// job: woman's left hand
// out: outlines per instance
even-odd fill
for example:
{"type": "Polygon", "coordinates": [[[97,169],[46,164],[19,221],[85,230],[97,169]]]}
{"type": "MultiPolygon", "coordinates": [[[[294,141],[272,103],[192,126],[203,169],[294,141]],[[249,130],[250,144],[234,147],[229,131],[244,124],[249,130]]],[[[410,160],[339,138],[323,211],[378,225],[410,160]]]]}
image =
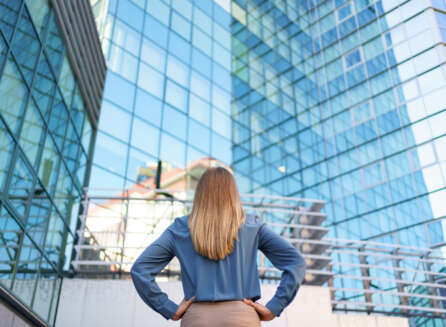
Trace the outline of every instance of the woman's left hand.
{"type": "Polygon", "coordinates": [[[183,299],[179,305],[179,306],[176,313],[175,314],[172,318],[172,320],[177,320],[181,319],[184,314],[190,306],[194,300],[195,299],[195,295],[188,300],[187,302],[185,298],[183,298],[183,299]]]}
{"type": "Polygon", "coordinates": [[[268,321],[273,320],[276,316],[265,306],[257,302],[254,302],[250,299],[243,299],[243,301],[247,304],[251,306],[255,309],[259,316],[261,321],[268,321]]]}

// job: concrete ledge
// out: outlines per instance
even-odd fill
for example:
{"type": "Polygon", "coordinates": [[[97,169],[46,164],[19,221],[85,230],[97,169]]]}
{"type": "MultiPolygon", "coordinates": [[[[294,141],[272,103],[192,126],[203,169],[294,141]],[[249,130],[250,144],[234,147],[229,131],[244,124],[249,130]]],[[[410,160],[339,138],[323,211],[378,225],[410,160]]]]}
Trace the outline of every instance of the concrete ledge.
{"type": "MultiPolygon", "coordinates": [[[[162,316],[148,307],[138,296],[130,280],[120,280],[64,279],[63,281],[56,323],[56,327],[120,327],[124,326],[133,327],[155,326],[157,327],[180,326],[180,321],[165,320],[162,316]]],[[[276,327],[315,327],[319,326],[330,327],[409,327],[408,320],[404,318],[381,316],[372,316],[353,314],[334,314],[331,310],[329,290],[323,287],[311,286],[302,286],[295,299],[283,312],[281,316],[269,322],[263,322],[261,326],[276,327]]],[[[183,292],[181,282],[159,282],[160,288],[165,291],[174,302],[179,303],[183,297],[183,292]]],[[[276,290],[276,285],[263,284],[261,288],[262,297],[259,302],[265,304],[274,294],[276,290]]]]}

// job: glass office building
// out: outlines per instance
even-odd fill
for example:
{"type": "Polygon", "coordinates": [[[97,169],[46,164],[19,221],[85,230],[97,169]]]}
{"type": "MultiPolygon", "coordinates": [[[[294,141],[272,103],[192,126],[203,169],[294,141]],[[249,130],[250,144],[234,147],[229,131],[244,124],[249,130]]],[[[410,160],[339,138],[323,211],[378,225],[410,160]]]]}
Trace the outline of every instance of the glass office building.
{"type": "Polygon", "coordinates": [[[444,95],[446,83],[445,29],[446,20],[444,3],[424,1],[335,1],[282,2],[281,7],[268,2],[261,5],[249,1],[238,11],[241,19],[232,24],[233,84],[234,168],[246,177],[247,190],[266,188],[280,194],[326,199],[329,203],[327,210],[329,225],[333,227],[331,237],[364,239],[379,238],[386,241],[419,246],[433,245],[443,242],[441,223],[435,220],[446,214],[441,202],[445,197],[445,127],[446,117],[444,95]],[[390,235],[386,233],[407,226],[412,227],[390,235]],[[422,221],[433,221],[426,225],[416,225],[422,221]]]}
{"type": "Polygon", "coordinates": [[[94,18],[88,2],[79,1],[80,9],[75,5],[70,9],[76,9],[84,16],[76,18],[57,2],[29,0],[25,1],[0,1],[0,267],[0,326],[12,326],[14,312],[18,312],[28,320],[23,325],[30,323],[34,326],[53,325],[58,301],[63,269],[68,268],[76,228],[79,203],[82,190],[87,181],[87,166],[91,152],[105,73],[105,66],[96,29],[90,35],[81,24],[94,24],[94,18]],[[89,75],[85,76],[85,69],[93,69],[89,75]],[[88,37],[90,45],[81,45],[88,37]],[[14,310],[4,310],[6,304],[14,310]],[[94,94],[85,91],[87,86],[94,94]]]}
{"type": "Polygon", "coordinates": [[[227,164],[232,164],[231,95],[232,90],[231,67],[231,36],[230,31],[231,17],[226,6],[226,10],[212,1],[205,0],[192,2],[181,0],[164,2],[160,0],[140,1],[121,0],[117,1],[102,1],[92,1],[108,69],[90,184],[92,188],[118,189],[129,188],[138,181],[138,167],[146,167],[160,159],[168,163],[171,168],[184,168],[186,164],[205,157],[213,157],[227,164]]]}
{"type": "MultiPolygon", "coordinates": [[[[446,190],[446,100],[446,3],[436,0],[307,0],[303,1],[205,0],[134,0],[92,1],[103,49],[109,68],[106,84],[90,186],[114,189],[128,188],[139,180],[137,168],[162,159],[179,169],[198,158],[213,157],[233,166],[241,192],[326,199],[327,226],[331,227],[328,237],[374,240],[423,247],[443,245],[446,190]]],[[[383,283],[380,288],[393,287],[383,283]]]]}
{"type": "Polygon", "coordinates": [[[417,245],[437,244],[443,241],[439,219],[445,214],[440,199],[445,197],[445,118],[443,94],[445,90],[445,4],[437,1],[281,1],[277,2],[239,1],[118,1],[92,1],[109,69],[102,108],[91,186],[120,189],[136,184],[138,167],[160,159],[181,168],[195,159],[211,156],[234,166],[242,192],[258,192],[326,199],[330,202],[327,211],[334,236],[359,238],[390,237],[392,242],[417,245]],[[390,236],[386,232],[421,222],[430,221],[427,225],[418,225],[390,236]]]}

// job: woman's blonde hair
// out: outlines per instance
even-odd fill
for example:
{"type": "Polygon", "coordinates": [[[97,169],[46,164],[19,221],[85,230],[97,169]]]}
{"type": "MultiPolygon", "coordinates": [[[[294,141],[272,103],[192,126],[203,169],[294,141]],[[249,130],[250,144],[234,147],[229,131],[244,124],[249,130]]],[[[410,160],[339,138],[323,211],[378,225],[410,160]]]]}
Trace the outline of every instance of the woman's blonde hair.
{"type": "Polygon", "coordinates": [[[196,251],[200,254],[213,260],[223,259],[234,250],[234,241],[238,239],[238,230],[241,224],[244,223],[246,216],[241,204],[240,197],[235,180],[231,172],[223,167],[211,167],[206,170],[199,180],[195,191],[194,200],[191,212],[188,219],[188,224],[193,244],[196,251]]]}

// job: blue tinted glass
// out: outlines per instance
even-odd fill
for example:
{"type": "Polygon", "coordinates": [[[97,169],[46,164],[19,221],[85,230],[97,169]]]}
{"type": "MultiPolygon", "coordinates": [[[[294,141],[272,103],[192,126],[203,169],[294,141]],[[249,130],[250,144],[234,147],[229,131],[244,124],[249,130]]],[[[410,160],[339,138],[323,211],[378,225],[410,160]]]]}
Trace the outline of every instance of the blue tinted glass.
{"type": "Polygon", "coordinates": [[[183,168],[185,160],[185,144],[177,139],[163,132],[162,137],[160,153],[161,159],[166,161],[177,167],[183,168]]]}
{"type": "Polygon", "coordinates": [[[11,57],[7,61],[2,73],[0,81],[0,112],[5,120],[9,128],[15,133],[19,126],[22,119],[23,111],[25,107],[28,92],[24,82],[22,79],[18,69],[11,57]]]}
{"type": "Polygon", "coordinates": [[[341,20],[342,20],[348,16],[352,14],[351,5],[349,4],[339,9],[338,10],[338,19],[341,20]]]}
{"type": "Polygon", "coordinates": [[[221,160],[227,164],[231,164],[232,160],[231,142],[226,139],[218,134],[212,133],[212,148],[211,146],[212,154],[217,159],[221,160]]]}
{"type": "Polygon", "coordinates": [[[127,110],[131,110],[133,104],[134,92],[135,88],[133,84],[127,81],[118,75],[108,70],[104,90],[104,98],[105,98],[126,109],[127,110]]]}
{"type": "Polygon", "coordinates": [[[125,142],[128,142],[129,137],[130,123],[131,117],[129,113],[119,108],[108,101],[104,100],[102,105],[100,118],[99,121],[99,127],[101,131],[104,131],[116,137],[125,142]]]}
{"type": "Polygon", "coordinates": [[[119,47],[112,45],[109,53],[108,68],[109,68],[131,82],[135,82],[137,69],[137,58],[132,55],[128,52],[119,47]]]}
{"type": "Polygon", "coordinates": [[[191,24],[185,19],[180,15],[175,12],[172,13],[172,18],[171,22],[172,26],[172,29],[184,38],[189,41],[190,41],[191,28],[191,24]]]}
{"type": "Polygon", "coordinates": [[[176,55],[181,60],[187,64],[191,63],[190,62],[190,43],[186,41],[174,32],[170,32],[169,45],[169,52],[170,52],[176,55]]]}
{"type": "Polygon", "coordinates": [[[168,77],[174,80],[185,87],[188,87],[189,81],[189,68],[180,61],[178,60],[174,57],[170,55],[169,55],[168,59],[167,72],[168,77]]]}
{"type": "Polygon", "coordinates": [[[210,140],[210,130],[192,119],[190,119],[189,121],[189,125],[188,132],[189,130],[188,142],[195,147],[199,148],[200,149],[206,153],[209,152],[210,140]]]}
{"type": "Polygon", "coordinates": [[[192,17],[192,5],[189,1],[181,0],[173,0],[172,3],[172,7],[182,15],[190,20],[192,17]]]}
{"type": "Polygon", "coordinates": [[[207,15],[212,17],[213,1],[201,0],[195,0],[195,5],[205,12],[207,15]]]}
{"type": "Polygon", "coordinates": [[[26,6],[25,6],[22,11],[14,37],[12,44],[12,49],[16,59],[21,67],[26,80],[30,83],[37,60],[40,49],[40,42],[39,42],[26,6]]]}
{"type": "Polygon", "coordinates": [[[230,52],[223,47],[218,44],[219,43],[214,42],[213,59],[229,71],[231,68],[231,56],[230,52]]]}
{"type": "Polygon", "coordinates": [[[346,56],[346,63],[347,67],[353,66],[361,61],[361,57],[359,49],[357,49],[355,50],[346,56]]]}
{"type": "Polygon", "coordinates": [[[127,145],[99,131],[97,137],[95,149],[95,159],[96,163],[109,170],[123,176],[125,172],[125,164],[121,164],[126,162],[127,150],[127,145]]]}
{"type": "Polygon", "coordinates": [[[376,18],[376,12],[373,5],[363,10],[357,15],[358,19],[359,26],[365,25],[367,23],[376,18]]]}
{"type": "Polygon", "coordinates": [[[355,30],[357,26],[355,17],[352,17],[343,22],[339,25],[340,36],[343,37],[348,34],[349,34],[355,30]]]}
{"type": "Polygon", "coordinates": [[[101,187],[106,184],[108,188],[115,190],[119,190],[123,189],[124,185],[124,178],[116,174],[106,170],[96,165],[94,165],[91,170],[90,185],[94,185],[97,187],[101,187]]]}
{"type": "Polygon", "coordinates": [[[231,138],[231,121],[229,117],[218,110],[213,110],[212,115],[213,126],[213,130],[219,133],[227,138],[231,138]]]}
{"type": "Polygon", "coordinates": [[[135,117],[133,121],[131,144],[136,147],[143,151],[148,153],[156,157],[158,154],[159,129],[154,127],[147,123],[135,117]]]}
{"type": "Polygon", "coordinates": [[[117,1],[119,0],[109,0],[108,7],[108,11],[111,13],[115,14],[116,13],[117,1]]]}
{"type": "Polygon", "coordinates": [[[198,97],[190,93],[189,114],[190,116],[204,124],[204,125],[209,126],[210,122],[210,105],[198,97]]]}
{"type": "Polygon", "coordinates": [[[167,26],[169,25],[169,21],[170,13],[171,12],[170,7],[160,0],[150,0],[149,2],[148,0],[146,11],[160,22],[167,26]]]}
{"type": "Polygon", "coordinates": [[[361,65],[347,72],[346,76],[347,78],[348,87],[351,87],[362,82],[366,79],[366,74],[364,69],[364,65],[361,65]]]}
{"type": "Polygon", "coordinates": [[[128,0],[119,0],[118,5],[117,16],[124,21],[129,24],[138,31],[142,29],[144,15],[142,10],[132,2],[128,0]]]}
{"type": "Polygon", "coordinates": [[[385,70],[387,66],[386,63],[386,58],[384,54],[381,54],[370,60],[366,63],[367,68],[369,76],[372,76],[381,72],[385,70]]]}
{"type": "Polygon", "coordinates": [[[214,63],[213,66],[213,82],[217,84],[227,91],[231,92],[232,83],[231,82],[231,73],[222,67],[221,65],[214,63]]]}
{"type": "Polygon", "coordinates": [[[208,80],[204,77],[199,74],[192,71],[191,76],[190,86],[190,90],[201,97],[206,101],[210,101],[210,81],[208,80]]]}
{"type": "Polygon", "coordinates": [[[33,94],[37,102],[37,104],[46,121],[49,119],[49,115],[51,99],[55,88],[55,80],[53,76],[48,62],[45,55],[42,52],[40,59],[34,79],[33,86],[33,94]]]}
{"type": "Polygon", "coordinates": [[[144,34],[150,39],[156,43],[164,48],[166,48],[167,45],[168,29],[152,17],[146,14],[145,19],[144,30],[144,34]]]}
{"type": "Polygon", "coordinates": [[[187,162],[189,163],[203,158],[209,156],[209,154],[208,153],[204,153],[200,151],[197,150],[191,146],[188,146],[187,149],[187,162]]]}
{"type": "Polygon", "coordinates": [[[212,101],[213,105],[217,107],[230,116],[231,112],[231,106],[230,108],[231,100],[231,94],[218,87],[214,84],[212,91],[212,101]]]}
{"type": "Polygon", "coordinates": [[[163,130],[167,131],[172,134],[182,139],[186,139],[186,115],[182,113],[168,105],[166,105],[164,109],[163,118],[163,130]]]}
{"type": "Polygon", "coordinates": [[[212,34],[212,21],[209,16],[210,15],[207,15],[201,10],[197,7],[194,7],[194,16],[193,20],[195,25],[197,26],[203,31],[210,35],[212,34]]]}
{"type": "Polygon", "coordinates": [[[134,113],[139,116],[143,119],[152,123],[153,125],[160,126],[161,122],[162,105],[162,101],[138,88],[136,93],[135,108],[134,113]]]}
{"type": "Polygon", "coordinates": [[[138,86],[142,88],[148,92],[160,98],[164,97],[163,96],[164,82],[164,76],[160,73],[147,65],[143,63],[140,63],[140,66],[138,78],[138,86]]]}
{"type": "Polygon", "coordinates": [[[159,47],[149,40],[145,38],[143,38],[142,48],[140,58],[147,63],[162,72],[165,68],[165,59],[166,53],[163,49],[159,47]]]}
{"type": "Polygon", "coordinates": [[[14,27],[16,22],[18,18],[18,13],[20,9],[21,5],[21,1],[0,1],[0,26],[5,36],[8,40],[11,38],[14,27]]]}
{"type": "Polygon", "coordinates": [[[215,4],[214,7],[214,17],[215,19],[219,24],[227,29],[229,29],[231,21],[231,16],[226,10],[215,4]]]}
{"type": "Polygon", "coordinates": [[[59,76],[59,71],[61,67],[65,49],[64,43],[61,38],[58,26],[56,22],[55,15],[51,15],[51,18],[49,22],[48,30],[46,38],[46,42],[45,46],[48,56],[48,60],[50,64],[53,68],[53,72],[55,76],[59,76]]]}
{"type": "Polygon", "coordinates": [[[212,63],[211,59],[202,52],[194,47],[192,50],[192,67],[204,75],[209,78],[211,78],[211,69],[212,63]]]}
{"type": "Polygon", "coordinates": [[[116,18],[113,35],[113,42],[136,56],[139,54],[139,48],[140,44],[141,34],[137,32],[123,22],[116,18]]]}
{"type": "Polygon", "coordinates": [[[185,112],[187,112],[187,98],[188,94],[187,90],[183,88],[175,83],[169,80],[168,79],[166,86],[166,102],[185,112]]]}
{"type": "Polygon", "coordinates": [[[0,123],[0,145],[2,149],[0,153],[0,187],[2,190],[4,189],[3,184],[6,179],[7,173],[9,169],[5,167],[10,167],[10,160],[11,160],[14,143],[11,137],[7,131],[5,126],[1,120],[0,123]]]}
{"type": "Polygon", "coordinates": [[[131,147],[130,146],[129,158],[128,162],[127,175],[126,177],[136,182],[142,182],[143,180],[144,179],[140,180],[137,179],[138,173],[138,168],[140,167],[144,167],[146,166],[148,162],[155,162],[157,158],[148,154],[138,150],[131,147]]]}
{"type": "Polygon", "coordinates": [[[0,67],[2,66],[3,62],[4,58],[5,60],[6,50],[6,45],[3,40],[3,38],[0,38],[0,67]]]}
{"type": "Polygon", "coordinates": [[[211,56],[212,54],[212,41],[210,37],[199,29],[195,27],[194,26],[193,33],[193,45],[198,48],[206,54],[206,55],[211,56]]]}

